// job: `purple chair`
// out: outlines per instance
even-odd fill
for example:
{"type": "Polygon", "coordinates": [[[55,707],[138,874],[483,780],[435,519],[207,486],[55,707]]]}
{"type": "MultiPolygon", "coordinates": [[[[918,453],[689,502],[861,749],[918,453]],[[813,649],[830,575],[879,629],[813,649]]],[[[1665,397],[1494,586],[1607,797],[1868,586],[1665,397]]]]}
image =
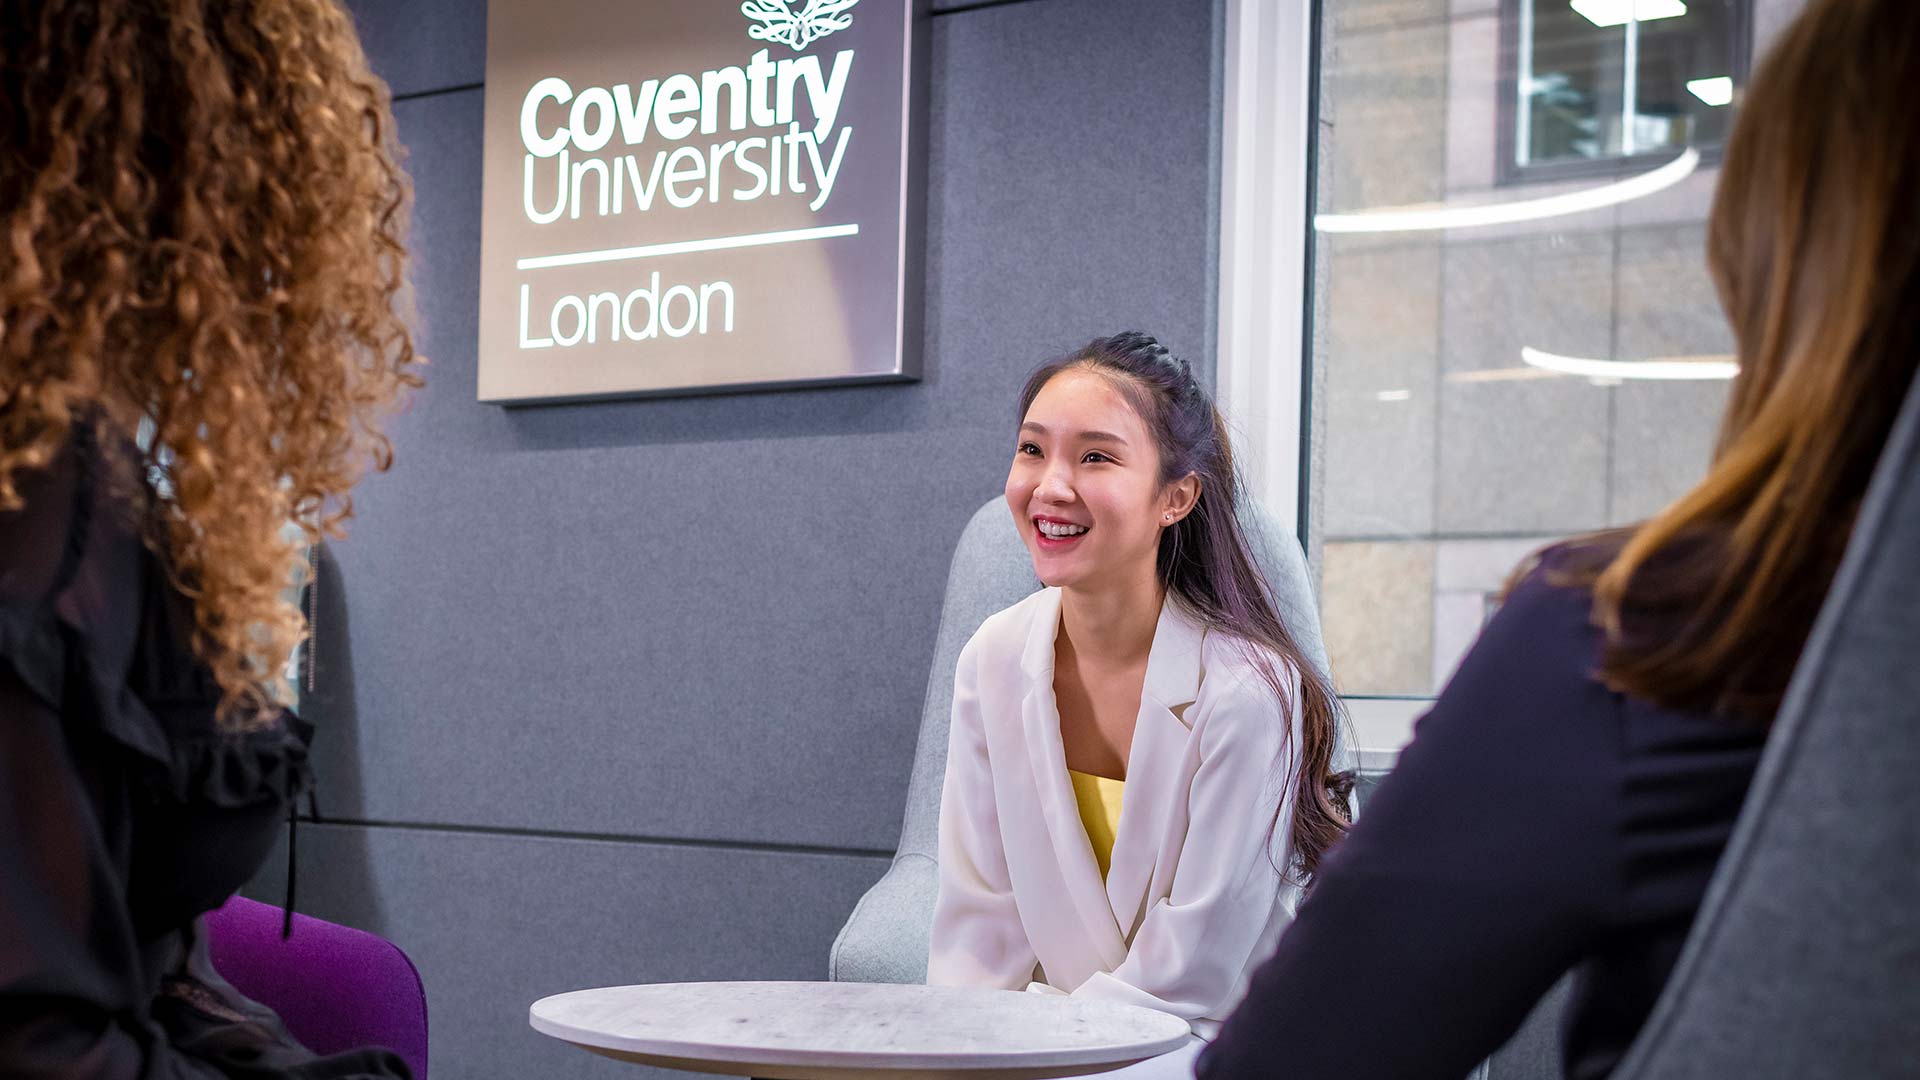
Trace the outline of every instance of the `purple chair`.
{"type": "Polygon", "coordinates": [[[291,938],[281,940],[282,909],[237,896],[205,917],[210,958],[216,971],[242,994],[276,1011],[294,1037],[315,1053],[326,1054],[378,1045],[393,1050],[408,1064],[417,1080],[427,1077],[427,1013],[423,985],[415,966],[397,946],[376,935],[295,913],[291,938]]]}

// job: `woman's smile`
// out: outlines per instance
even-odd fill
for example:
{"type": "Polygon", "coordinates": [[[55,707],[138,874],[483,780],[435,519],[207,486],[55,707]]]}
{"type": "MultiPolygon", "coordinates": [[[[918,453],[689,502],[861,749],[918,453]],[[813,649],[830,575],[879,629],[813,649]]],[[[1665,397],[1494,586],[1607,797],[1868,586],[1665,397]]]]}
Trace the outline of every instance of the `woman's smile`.
{"type": "Polygon", "coordinates": [[[1090,530],[1091,526],[1048,515],[1036,515],[1032,518],[1036,531],[1036,540],[1042,551],[1063,551],[1076,545],[1090,530]]]}

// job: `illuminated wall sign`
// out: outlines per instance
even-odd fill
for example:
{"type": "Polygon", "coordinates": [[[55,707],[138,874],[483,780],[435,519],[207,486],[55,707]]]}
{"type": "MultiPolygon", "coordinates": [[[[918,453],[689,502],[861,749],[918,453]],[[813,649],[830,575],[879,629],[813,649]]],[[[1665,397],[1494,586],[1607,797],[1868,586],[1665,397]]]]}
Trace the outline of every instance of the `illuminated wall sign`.
{"type": "Polygon", "coordinates": [[[485,92],[479,399],[504,403],[909,379],[919,377],[925,0],[491,0],[485,92]]]}

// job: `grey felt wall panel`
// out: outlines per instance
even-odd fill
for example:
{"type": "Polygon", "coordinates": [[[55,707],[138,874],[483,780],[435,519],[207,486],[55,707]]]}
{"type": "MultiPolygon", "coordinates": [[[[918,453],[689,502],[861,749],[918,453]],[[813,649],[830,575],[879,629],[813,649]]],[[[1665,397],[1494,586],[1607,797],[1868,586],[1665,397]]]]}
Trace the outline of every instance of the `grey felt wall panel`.
{"type": "Polygon", "coordinates": [[[487,0],[347,0],[372,68],[387,81],[395,97],[479,84],[484,80],[487,0]]]}
{"type": "MultiPolygon", "coordinates": [[[[887,864],[879,858],[310,824],[300,828],[299,908],[316,916],[377,931],[402,946],[421,971],[429,1002],[430,1072],[443,1080],[519,1080],[547,1076],[643,1078],[648,1074],[541,1036],[527,1027],[527,1007],[541,996],[585,987],[643,982],[751,979],[822,979],[829,945],[847,911],[887,864]]],[[[273,872],[248,892],[276,904],[283,851],[268,863],[273,872]]]]}
{"type": "MultiPolygon", "coordinates": [[[[1206,365],[1213,15],[1211,0],[1034,0],[933,19],[926,380],[912,385],[507,410],[474,402],[481,92],[468,90],[405,101],[396,110],[418,189],[416,241],[429,387],[392,426],[399,464],[361,489],[353,537],[337,547],[339,596],[323,613],[320,677],[353,687],[321,711],[320,767],[330,815],[384,821],[892,850],[898,826],[949,554],[965,520],[1003,480],[1015,392],[1034,362],[1101,333],[1139,325],[1206,365]],[[1138,62],[1139,42],[1153,41],[1151,64],[1138,62]]],[[[406,56],[413,45],[370,44],[377,56],[406,56]]],[[[391,24],[406,29],[439,25],[424,14],[391,24]]]]}

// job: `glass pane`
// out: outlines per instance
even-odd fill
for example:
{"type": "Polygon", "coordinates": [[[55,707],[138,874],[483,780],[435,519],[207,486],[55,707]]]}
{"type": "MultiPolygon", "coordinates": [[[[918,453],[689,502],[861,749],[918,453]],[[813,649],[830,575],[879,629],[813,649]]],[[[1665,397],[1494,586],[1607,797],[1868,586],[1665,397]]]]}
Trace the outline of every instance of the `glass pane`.
{"type": "Polygon", "coordinates": [[[1691,0],[1684,15],[1640,23],[1636,50],[1634,151],[1640,153],[1722,144],[1726,138],[1729,104],[1735,83],[1735,13],[1731,0],[1691,0]]]}
{"type": "MultiPolygon", "coordinates": [[[[1426,695],[1436,693],[1482,625],[1508,574],[1527,553],[1558,538],[1643,519],[1702,476],[1725,397],[1733,348],[1704,264],[1704,223],[1716,172],[1708,165],[1665,190],[1603,209],[1482,226],[1315,234],[1313,501],[1308,512],[1320,569],[1323,622],[1339,688],[1352,695],[1426,695]]],[[[1504,183],[1497,167],[1501,96],[1511,90],[1511,28],[1491,5],[1429,0],[1324,0],[1318,212],[1343,214],[1399,207],[1446,211],[1606,186],[1607,180],[1504,183]]],[[[1660,146],[1722,133],[1731,106],[1673,104],[1671,88],[1708,75],[1724,62],[1684,20],[1715,26],[1711,3],[1693,2],[1687,16],[1641,24],[1636,128],[1660,146]]],[[[1622,32],[1574,14],[1586,31],[1562,18],[1541,31],[1566,85],[1583,87],[1556,121],[1534,120],[1565,154],[1613,152],[1622,134],[1619,85],[1606,83],[1597,64],[1608,54],[1624,65],[1622,32]]],[[[1541,11],[1570,12],[1567,0],[1539,0],[1541,11]]]]}
{"type": "Polygon", "coordinates": [[[1673,151],[1690,145],[1705,149],[1725,141],[1727,105],[1745,73],[1738,69],[1741,0],[1515,0],[1513,162],[1519,166],[1607,160],[1673,151]]]}
{"type": "Polygon", "coordinates": [[[1622,155],[1627,31],[1624,26],[1601,27],[1556,0],[1522,0],[1522,66],[1516,83],[1523,100],[1519,115],[1521,127],[1516,146],[1516,161],[1522,165],[1569,160],[1598,160],[1622,155]]]}

